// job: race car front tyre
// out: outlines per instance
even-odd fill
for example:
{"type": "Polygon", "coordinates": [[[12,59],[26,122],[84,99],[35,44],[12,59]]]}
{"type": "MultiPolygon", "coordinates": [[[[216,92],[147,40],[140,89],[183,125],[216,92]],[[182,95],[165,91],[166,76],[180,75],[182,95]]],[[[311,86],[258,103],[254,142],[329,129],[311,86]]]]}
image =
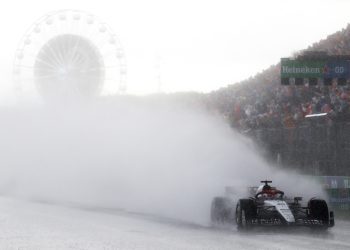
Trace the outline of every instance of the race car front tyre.
{"type": "Polygon", "coordinates": [[[322,222],[322,225],[318,227],[313,227],[316,229],[326,229],[330,226],[334,226],[334,218],[331,218],[333,220],[333,224],[331,220],[330,222],[330,215],[327,203],[324,200],[320,199],[311,199],[308,204],[309,211],[309,215],[311,219],[314,219],[319,221],[322,222]]]}

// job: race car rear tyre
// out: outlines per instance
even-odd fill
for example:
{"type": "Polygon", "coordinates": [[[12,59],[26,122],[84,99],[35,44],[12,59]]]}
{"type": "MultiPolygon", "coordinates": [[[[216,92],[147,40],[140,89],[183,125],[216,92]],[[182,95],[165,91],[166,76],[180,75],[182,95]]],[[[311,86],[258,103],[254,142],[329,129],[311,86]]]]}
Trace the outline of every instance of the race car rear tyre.
{"type": "Polygon", "coordinates": [[[229,202],[227,198],[223,197],[215,197],[212,202],[211,207],[211,221],[213,225],[223,224],[224,223],[229,221],[231,208],[229,206],[229,202]]]}
{"type": "Polygon", "coordinates": [[[318,229],[325,230],[330,226],[330,221],[328,205],[327,205],[326,201],[325,201],[321,199],[311,199],[308,204],[309,210],[309,215],[311,219],[314,219],[322,222],[322,225],[318,227],[314,227],[312,228],[318,229]]]}
{"type": "Polygon", "coordinates": [[[236,217],[237,229],[240,231],[248,230],[252,228],[253,224],[253,220],[256,216],[256,207],[253,201],[249,199],[240,199],[237,204],[236,209],[236,217]]]}

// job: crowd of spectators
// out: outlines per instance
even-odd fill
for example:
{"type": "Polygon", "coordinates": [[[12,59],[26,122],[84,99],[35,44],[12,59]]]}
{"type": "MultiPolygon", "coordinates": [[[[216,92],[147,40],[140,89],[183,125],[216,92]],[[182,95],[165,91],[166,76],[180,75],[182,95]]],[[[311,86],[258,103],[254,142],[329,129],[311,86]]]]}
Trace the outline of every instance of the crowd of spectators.
{"type": "MultiPolygon", "coordinates": [[[[325,113],[327,117],[327,123],[333,123],[339,121],[350,120],[350,88],[348,85],[340,86],[335,82],[330,86],[319,84],[315,86],[310,86],[307,84],[301,86],[289,85],[287,86],[281,85],[280,74],[280,64],[271,67],[262,73],[242,82],[234,84],[211,93],[208,100],[209,106],[214,107],[221,113],[230,120],[231,125],[241,130],[245,130],[258,128],[275,127],[295,128],[304,122],[306,115],[325,113]]],[[[350,24],[348,27],[309,47],[308,50],[323,51],[330,55],[350,55],[350,24]]]]}

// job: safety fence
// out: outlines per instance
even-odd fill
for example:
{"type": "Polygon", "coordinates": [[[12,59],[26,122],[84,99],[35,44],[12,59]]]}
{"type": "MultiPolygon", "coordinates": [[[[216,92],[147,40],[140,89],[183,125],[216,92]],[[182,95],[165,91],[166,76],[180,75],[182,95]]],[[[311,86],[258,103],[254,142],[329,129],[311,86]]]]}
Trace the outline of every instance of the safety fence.
{"type": "Polygon", "coordinates": [[[282,166],[288,166],[292,168],[300,170],[306,174],[317,175],[329,175],[350,176],[350,123],[345,122],[329,124],[315,120],[294,128],[262,128],[249,131],[248,133],[264,150],[268,156],[282,166]]]}

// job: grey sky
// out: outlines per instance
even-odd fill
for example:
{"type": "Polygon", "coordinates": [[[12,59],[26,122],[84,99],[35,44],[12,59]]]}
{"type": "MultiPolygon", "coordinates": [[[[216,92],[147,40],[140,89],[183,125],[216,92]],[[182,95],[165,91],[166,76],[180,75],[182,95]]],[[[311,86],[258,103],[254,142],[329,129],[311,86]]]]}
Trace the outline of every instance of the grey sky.
{"type": "Polygon", "coordinates": [[[280,57],[288,56],[294,51],[302,49],[336,31],[345,28],[350,19],[348,12],[350,8],[350,1],[317,1],[313,0],[305,1],[294,0],[276,1],[272,0],[240,1],[196,1],[190,0],[164,1],[150,0],[146,1],[68,0],[53,1],[37,0],[25,1],[14,0],[5,2],[0,11],[0,22],[2,35],[0,50],[0,62],[1,96],[3,100],[13,97],[11,78],[13,57],[17,44],[28,27],[38,18],[50,11],[64,9],[78,9],[92,13],[110,25],[121,39],[126,53],[128,65],[128,91],[133,94],[144,94],[158,91],[157,75],[161,76],[162,90],[166,92],[185,91],[193,91],[207,92],[244,79],[279,61],[280,57]]]}

